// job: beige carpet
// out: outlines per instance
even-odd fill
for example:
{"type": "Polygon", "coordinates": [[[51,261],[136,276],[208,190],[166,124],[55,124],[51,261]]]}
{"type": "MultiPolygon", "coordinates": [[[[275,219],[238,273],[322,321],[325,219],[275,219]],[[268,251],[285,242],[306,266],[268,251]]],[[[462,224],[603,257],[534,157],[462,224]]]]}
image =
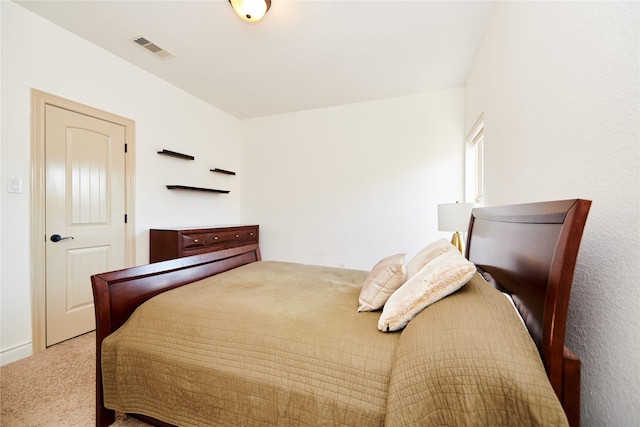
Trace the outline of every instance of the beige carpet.
{"type": "MultiPolygon", "coordinates": [[[[46,351],[4,366],[0,367],[0,402],[1,406],[0,427],[28,427],[43,426],[66,427],[86,427],[95,425],[95,334],[92,332],[50,347],[46,351]]],[[[119,413],[113,426],[121,427],[148,426],[148,424],[119,413]]]]}

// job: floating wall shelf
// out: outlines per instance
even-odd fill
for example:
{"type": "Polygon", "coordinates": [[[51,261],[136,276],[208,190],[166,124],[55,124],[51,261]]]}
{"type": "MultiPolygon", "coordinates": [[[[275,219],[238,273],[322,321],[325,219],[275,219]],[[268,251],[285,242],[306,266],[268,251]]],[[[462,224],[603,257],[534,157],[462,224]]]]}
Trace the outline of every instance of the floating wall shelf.
{"type": "Polygon", "coordinates": [[[196,187],[180,185],[166,185],[167,189],[174,190],[186,190],[195,191],[206,192],[221,193],[226,194],[230,192],[230,190],[223,190],[207,188],[196,187]]]}
{"type": "Polygon", "coordinates": [[[211,172],[221,173],[223,174],[232,175],[236,175],[236,173],[232,171],[224,170],[225,169],[213,168],[215,169],[210,169],[211,172]]]}
{"type": "Polygon", "coordinates": [[[196,158],[193,156],[163,149],[162,151],[158,151],[157,153],[163,155],[165,155],[179,158],[187,160],[193,160],[196,158]]]}

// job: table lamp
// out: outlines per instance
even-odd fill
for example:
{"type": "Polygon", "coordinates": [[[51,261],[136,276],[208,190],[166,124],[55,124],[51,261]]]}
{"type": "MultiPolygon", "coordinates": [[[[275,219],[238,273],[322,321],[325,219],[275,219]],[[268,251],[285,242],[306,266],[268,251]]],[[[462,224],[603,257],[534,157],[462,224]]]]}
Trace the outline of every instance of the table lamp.
{"type": "Polygon", "coordinates": [[[454,233],[451,242],[463,254],[463,243],[460,231],[466,231],[469,225],[472,208],[474,207],[474,203],[461,203],[457,202],[455,203],[438,205],[438,231],[453,231],[454,233]]]}

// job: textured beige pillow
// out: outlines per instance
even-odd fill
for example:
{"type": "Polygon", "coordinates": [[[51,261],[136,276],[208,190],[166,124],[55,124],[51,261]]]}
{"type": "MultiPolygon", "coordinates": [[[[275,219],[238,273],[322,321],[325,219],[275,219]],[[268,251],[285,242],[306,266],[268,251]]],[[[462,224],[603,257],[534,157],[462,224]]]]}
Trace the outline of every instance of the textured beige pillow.
{"type": "Polygon", "coordinates": [[[452,250],[457,250],[457,248],[444,238],[441,238],[433,242],[424,248],[411,259],[407,265],[407,274],[408,278],[411,278],[427,264],[438,256],[445,252],[452,250]]]}
{"type": "Polygon", "coordinates": [[[409,280],[391,295],[385,304],[378,323],[378,329],[385,332],[403,329],[408,323],[412,319],[425,308],[459,289],[472,278],[476,270],[475,265],[462,256],[462,255],[456,250],[443,253],[423,267],[414,277],[409,278],[409,280]]]}
{"type": "Polygon", "coordinates": [[[405,254],[401,253],[384,258],[377,263],[370,272],[362,286],[359,298],[359,305],[358,312],[363,311],[373,311],[381,308],[385,303],[391,294],[397,289],[406,281],[407,275],[405,264],[405,254]]]}

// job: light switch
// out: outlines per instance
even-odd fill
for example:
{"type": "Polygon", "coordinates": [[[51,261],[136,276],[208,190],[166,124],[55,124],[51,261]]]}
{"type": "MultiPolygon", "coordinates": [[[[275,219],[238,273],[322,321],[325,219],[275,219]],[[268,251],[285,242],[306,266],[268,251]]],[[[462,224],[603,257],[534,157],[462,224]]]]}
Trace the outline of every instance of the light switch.
{"type": "Polygon", "coordinates": [[[9,176],[7,182],[7,192],[10,193],[21,193],[23,192],[22,187],[22,179],[21,177],[9,176]]]}

